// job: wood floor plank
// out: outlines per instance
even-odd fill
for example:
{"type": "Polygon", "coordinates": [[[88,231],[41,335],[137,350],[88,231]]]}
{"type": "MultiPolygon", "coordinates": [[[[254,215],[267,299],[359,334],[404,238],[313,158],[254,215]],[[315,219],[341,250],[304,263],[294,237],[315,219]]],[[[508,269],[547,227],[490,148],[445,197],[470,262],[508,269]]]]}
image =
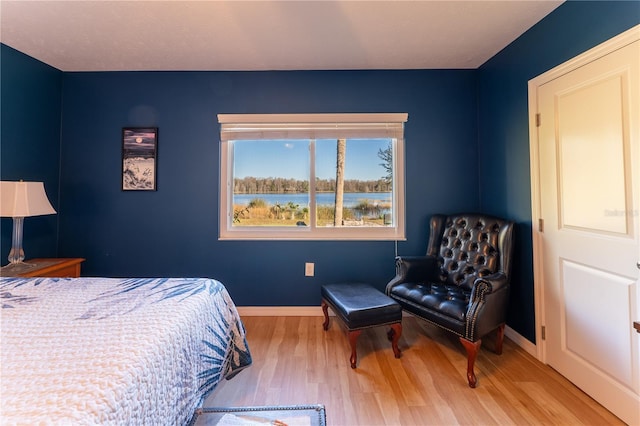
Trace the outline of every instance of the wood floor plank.
{"type": "Polygon", "coordinates": [[[364,330],[358,340],[358,364],[356,370],[350,367],[349,357],[351,350],[345,330],[334,319],[327,331],[322,330],[322,317],[243,317],[254,364],[229,381],[222,381],[205,402],[205,406],[229,406],[313,404],[325,404],[328,426],[497,424],[504,425],[624,425],[621,421],[548,366],[543,365],[505,337],[503,355],[492,353],[492,341],[484,342],[476,362],[477,389],[468,388],[466,377],[466,355],[457,338],[413,317],[403,318],[403,334],[399,342],[402,358],[395,358],[384,327],[364,330]]]}

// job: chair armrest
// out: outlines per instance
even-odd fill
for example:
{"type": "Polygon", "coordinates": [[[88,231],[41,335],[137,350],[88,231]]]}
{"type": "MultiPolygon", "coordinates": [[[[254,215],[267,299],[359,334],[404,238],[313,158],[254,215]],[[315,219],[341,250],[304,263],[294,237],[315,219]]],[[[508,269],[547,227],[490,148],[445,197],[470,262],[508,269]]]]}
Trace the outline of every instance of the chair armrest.
{"type": "Polygon", "coordinates": [[[423,282],[430,279],[432,277],[437,266],[437,261],[435,257],[431,256],[399,256],[395,258],[396,276],[387,284],[386,293],[388,294],[391,288],[399,283],[408,282],[423,282]]]}
{"type": "Polygon", "coordinates": [[[481,278],[478,278],[474,281],[471,298],[473,300],[476,298],[475,293],[482,289],[482,293],[487,294],[495,293],[499,291],[504,288],[507,288],[509,284],[509,280],[504,272],[501,271],[481,278]]]}
{"type": "Polygon", "coordinates": [[[467,314],[467,327],[465,333],[465,338],[471,341],[475,341],[505,322],[508,305],[509,290],[510,284],[507,275],[503,272],[498,272],[475,280],[470,297],[467,314]]]}

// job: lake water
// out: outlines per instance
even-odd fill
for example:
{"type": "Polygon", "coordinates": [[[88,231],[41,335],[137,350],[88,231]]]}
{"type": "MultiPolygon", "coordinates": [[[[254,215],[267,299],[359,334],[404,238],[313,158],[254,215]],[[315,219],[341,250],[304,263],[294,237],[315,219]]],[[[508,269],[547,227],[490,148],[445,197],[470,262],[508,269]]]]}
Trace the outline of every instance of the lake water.
{"type": "MultiPolygon", "coordinates": [[[[247,205],[252,200],[257,198],[262,199],[269,204],[274,205],[275,203],[286,204],[290,201],[303,207],[308,205],[309,195],[305,194],[294,193],[278,194],[269,193],[267,194],[233,194],[233,201],[234,205],[247,205]]],[[[344,193],[344,207],[350,208],[356,206],[364,201],[370,204],[391,204],[391,192],[385,193],[344,193]]],[[[316,193],[316,205],[327,205],[332,206],[335,202],[335,193],[316,193]]]]}

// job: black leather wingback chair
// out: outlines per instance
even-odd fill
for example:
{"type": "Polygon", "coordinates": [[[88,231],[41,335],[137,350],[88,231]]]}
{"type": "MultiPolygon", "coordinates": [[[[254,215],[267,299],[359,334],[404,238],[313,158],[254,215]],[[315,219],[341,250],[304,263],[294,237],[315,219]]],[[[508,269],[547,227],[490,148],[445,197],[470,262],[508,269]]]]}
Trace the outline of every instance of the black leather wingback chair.
{"type": "Polygon", "coordinates": [[[426,256],[397,256],[396,261],[396,275],[387,285],[385,293],[400,304],[404,310],[458,336],[468,355],[467,375],[469,386],[475,388],[477,381],[474,371],[475,360],[483,337],[497,329],[495,352],[501,355],[508,302],[513,252],[513,222],[492,216],[477,214],[458,214],[449,216],[433,215],[430,224],[430,234],[426,256]]]}

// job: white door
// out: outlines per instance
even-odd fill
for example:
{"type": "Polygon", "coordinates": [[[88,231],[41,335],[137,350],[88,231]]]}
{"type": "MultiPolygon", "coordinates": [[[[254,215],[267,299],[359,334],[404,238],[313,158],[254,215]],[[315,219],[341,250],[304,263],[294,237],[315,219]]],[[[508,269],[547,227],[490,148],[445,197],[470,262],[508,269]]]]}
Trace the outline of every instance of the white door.
{"type": "Polygon", "coordinates": [[[640,319],[639,258],[640,130],[640,41],[635,41],[604,56],[586,63],[539,86],[537,93],[539,119],[538,128],[540,226],[538,237],[543,286],[544,359],[551,366],[624,421],[633,425],[640,424],[640,337],[632,323],[640,319]]]}

